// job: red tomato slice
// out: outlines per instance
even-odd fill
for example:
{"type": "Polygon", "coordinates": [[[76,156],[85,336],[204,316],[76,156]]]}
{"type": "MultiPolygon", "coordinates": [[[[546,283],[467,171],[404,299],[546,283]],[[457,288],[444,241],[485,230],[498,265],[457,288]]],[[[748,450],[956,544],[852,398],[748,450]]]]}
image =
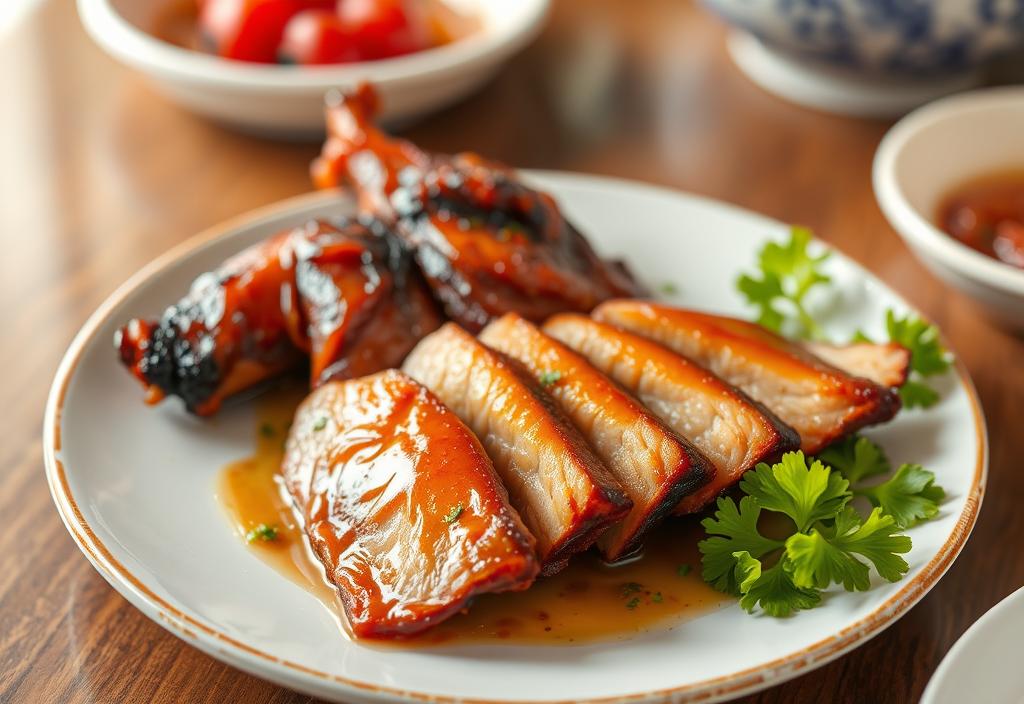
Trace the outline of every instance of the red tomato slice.
{"type": "Polygon", "coordinates": [[[295,15],[286,25],[282,42],[278,51],[278,60],[283,63],[308,64],[331,64],[358,61],[362,58],[359,48],[353,37],[333,10],[306,10],[295,15]]]}
{"type": "Polygon", "coordinates": [[[327,0],[205,0],[200,14],[199,25],[204,42],[208,43],[212,51],[223,57],[246,61],[271,63],[276,61],[277,50],[282,38],[286,24],[296,14],[308,8],[332,6],[327,0]]]}
{"type": "Polygon", "coordinates": [[[339,0],[337,10],[342,23],[351,34],[356,37],[362,56],[366,59],[379,59],[413,52],[428,48],[426,28],[413,21],[403,0],[339,0]]]}

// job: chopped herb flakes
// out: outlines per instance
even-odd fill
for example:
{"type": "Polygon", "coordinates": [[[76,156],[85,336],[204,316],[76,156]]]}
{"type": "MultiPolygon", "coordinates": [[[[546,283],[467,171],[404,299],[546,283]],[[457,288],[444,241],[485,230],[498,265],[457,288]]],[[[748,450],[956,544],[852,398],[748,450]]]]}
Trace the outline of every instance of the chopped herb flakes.
{"type": "Polygon", "coordinates": [[[661,593],[662,592],[656,592],[656,593],[652,595],[651,600],[654,603],[662,603],[663,601],[663,597],[661,593]]]}
{"type": "Polygon", "coordinates": [[[267,423],[262,423],[259,429],[260,435],[265,438],[272,438],[275,436],[276,432],[274,428],[271,424],[267,423]]]}
{"type": "Polygon", "coordinates": [[[253,543],[257,541],[268,542],[276,540],[278,536],[278,531],[276,527],[261,523],[246,534],[246,542],[253,543]]]}
{"type": "Polygon", "coordinates": [[[624,584],[623,584],[621,589],[623,596],[630,596],[639,593],[643,590],[643,585],[636,582],[629,582],[624,584]]]}
{"type": "Polygon", "coordinates": [[[672,296],[677,294],[679,292],[678,288],[674,283],[670,282],[664,282],[660,287],[660,292],[666,295],[672,296]]]}
{"type": "Polygon", "coordinates": [[[451,524],[458,520],[464,511],[464,508],[462,504],[458,504],[450,509],[447,514],[443,517],[443,521],[447,524],[451,524]]]}
{"type": "Polygon", "coordinates": [[[677,567],[676,571],[678,576],[683,577],[687,576],[691,571],[691,565],[687,564],[682,564],[677,567]]]}
{"type": "Polygon", "coordinates": [[[538,380],[542,387],[547,388],[552,386],[562,378],[562,372],[555,370],[543,371],[538,377],[538,380]]]}
{"type": "Polygon", "coordinates": [[[321,431],[326,427],[327,423],[327,417],[319,417],[315,422],[311,428],[315,431],[321,431]]]}
{"type": "Polygon", "coordinates": [[[626,608],[632,610],[636,608],[640,603],[639,597],[634,597],[625,604],[626,608]]]}

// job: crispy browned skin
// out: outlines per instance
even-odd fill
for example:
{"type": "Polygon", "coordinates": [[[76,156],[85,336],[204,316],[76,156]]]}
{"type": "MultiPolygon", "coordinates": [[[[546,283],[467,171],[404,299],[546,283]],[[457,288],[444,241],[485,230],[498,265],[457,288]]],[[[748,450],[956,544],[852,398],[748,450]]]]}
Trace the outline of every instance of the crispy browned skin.
{"type": "Polygon", "coordinates": [[[476,594],[526,588],[538,573],[532,538],[512,507],[481,444],[463,423],[427,390],[395,369],[359,379],[328,383],[310,395],[298,410],[287,444],[282,476],[303,518],[304,529],[331,582],[338,588],[353,633],[364,637],[405,635],[421,631],[456,613],[476,594]]]}
{"type": "Polygon", "coordinates": [[[695,445],[714,464],[715,474],[709,483],[680,502],[676,512],[687,513],[699,510],[738,480],[744,471],[797,446],[797,435],[760,405],[709,371],[648,339],[578,314],[561,314],[550,319],[543,327],[544,331],[583,355],[597,368],[622,385],[678,433],[695,445]]]}
{"type": "Polygon", "coordinates": [[[544,575],[561,570],[571,555],[589,547],[607,527],[624,517],[631,508],[630,499],[549,396],[521,365],[489,348],[454,323],[449,323],[420,342],[407,359],[402,369],[430,389],[464,421],[481,440],[510,495],[511,502],[537,541],[537,549],[544,575]]]}
{"type": "Polygon", "coordinates": [[[379,223],[350,220],[331,224],[321,221],[281,233],[242,251],[212,272],[197,278],[189,293],[158,320],[133,319],[119,331],[116,342],[123,363],[146,385],[151,403],[171,394],[183,398],[188,409],[203,416],[214,413],[226,397],[310,359],[312,384],[316,385],[330,379],[356,376],[399,364],[417,340],[442,322],[426,288],[398,240],[379,223]]]}
{"type": "Polygon", "coordinates": [[[898,394],[867,379],[851,376],[824,362],[799,346],[753,323],[637,300],[610,301],[593,312],[595,317],[651,338],[707,367],[766,406],[800,434],[802,451],[814,454],[834,441],[863,427],[891,419],[901,407],[898,394]]]}
{"type": "Polygon", "coordinates": [[[517,315],[510,313],[488,325],[480,334],[480,340],[489,346],[521,362],[535,377],[547,382],[546,389],[579,430],[624,489],[633,503],[633,509],[623,520],[606,531],[596,543],[608,561],[614,561],[638,547],[645,531],[670,512],[684,496],[691,494],[710,480],[714,470],[706,458],[689,442],[677,434],[632,396],[582,357],[517,315]]]}
{"type": "Polygon", "coordinates": [[[511,310],[538,322],[554,312],[569,310],[588,311],[599,302],[616,296],[641,295],[642,291],[622,267],[602,261],[576,229],[565,220],[551,196],[524,185],[512,168],[466,153],[450,157],[425,153],[409,142],[388,137],[372,124],[377,100],[366,85],[328,110],[328,137],[321,156],[313,165],[313,180],[319,188],[342,186],[354,189],[362,210],[393,224],[410,245],[429,284],[448,315],[471,331],[478,331],[491,319],[511,310]]]}
{"type": "Polygon", "coordinates": [[[868,379],[882,386],[893,388],[900,387],[906,382],[910,367],[911,357],[908,349],[896,343],[877,343],[863,342],[843,345],[836,345],[821,343],[805,343],[804,348],[823,361],[851,375],[868,379]]]}

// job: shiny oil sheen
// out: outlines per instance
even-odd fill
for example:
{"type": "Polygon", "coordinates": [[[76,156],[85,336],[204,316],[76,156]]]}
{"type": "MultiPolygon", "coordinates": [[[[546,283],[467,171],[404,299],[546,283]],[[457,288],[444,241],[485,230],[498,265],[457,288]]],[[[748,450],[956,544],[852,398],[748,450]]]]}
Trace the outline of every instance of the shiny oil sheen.
{"type": "MultiPolygon", "coordinates": [[[[463,643],[488,643],[554,645],[625,639],[653,629],[670,629],[682,622],[730,603],[730,599],[709,587],[699,576],[699,555],[695,547],[701,532],[696,520],[671,520],[651,535],[642,556],[616,566],[608,566],[592,551],[575,558],[565,570],[551,577],[540,579],[526,591],[482,596],[461,613],[418,636],[388,641],[371,641],[398,647],[428,647],[463,643]]],[[[243,548],[252,550],[282,575],[316,596],[344,627],[344,619],[336,593],[324,577],[323,569],[307,548],[305,538],[280,487],[278,473],[283,456],[283,446],[294,411],[302,399],[302,392],[295,389],[271,392],[258,402],[254,454],[223,467],[218,478],[217,495],[243,548]],[[246,542],[246,534],[261,523],[278,528],[276,540],[246,542]]]]}

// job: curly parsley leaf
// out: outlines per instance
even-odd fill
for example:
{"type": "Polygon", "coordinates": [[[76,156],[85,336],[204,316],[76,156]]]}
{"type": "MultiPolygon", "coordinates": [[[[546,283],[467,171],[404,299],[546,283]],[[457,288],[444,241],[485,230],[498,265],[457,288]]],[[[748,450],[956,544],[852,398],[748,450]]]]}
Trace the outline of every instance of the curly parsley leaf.
{"type": "Polygon", "coordinates": [[[792,321],[798,335],[805,338],[824,339],[823,330],[806,309],[805,300],[808,292],[818,285],[830,282],[830,277],[821,270],[821,263],[829,257],[828,251],[815,257],[807,251],[812,238],[811,230],[800,227],[792,227],[788,242],[770,242],[763,247],[758,256],[759,275],[742,274],[737,281],[737,288],[750,304],[758,308],[758,323],[779,333],[788,321],[792,321]]]}
{"type": "Polygon", "coordinates": [[[743,550],[735,554],[735,577],[741,592],[740,606],[750,614],[759,606],[767,614],[774,617],[786,617],[796,611],[816,607],[820,602],[820,593],[817,589],[797,587],[785,565],[782,561],[767,570],[762,570],[762,563],[743,550]]]}
{"type": "Polygon", "coordinates": [[[741,593],[735,577],[735,553],[744,552],[758,558],[783,546],[783,541],[765,537],[759,532],[757,524],[762,508],[753,497],[748,496],[741,499],[738,506],[732,498],[719,498],[714,516],[703,520],[702,525],[710,537],[699,542],[698,547],[702,555],[702,577],[720,591],[737,595],[741,593]]]}
{"type": "Polygon", "coordinates": [[[758,464],[754,471],[745,473],[739,487],[757,502],[764,509],[783,513],[792,519],[799,531],[807,530],[814,522],[834,517],[850,500],[849,483],[841,474],[832,472],[819,461],[815,460],[809,465],[801,451],[786,453],[778,464],[771,466],[765,463],[758,464]]]}
{"type": "Polygon", "coordinates": [[[856,494],[863,495],[886,515],[892,517],[898,527],[907,528],[919,522],[931,519],[938,514],[940,504],[945,497],[945,490],[940,486],[935,484],[935,474],[916,464],[903,464],[889,480],[879,484],[854,490],[856,494]]]}
{"type": "Polygon", "coordinates": [[[919,522],[933,518],[938,513],[939,505],[946,495],[944,489],[935,483],[935,474],[916,464],[902,464],[891,477],[881,483],[869,484],[864,480],[890,474],[891,465],[882,448],[867,438],[855,436],[834,444],[820,453],[818,458],[835,470],[842,473],[849,482],[853,495],[866,497],[873,506],[880,508],[884,514],[892,517],[899,528],[907,528],[919,522]]]}
{"type": "Polygon", "coordinates": [[[888,474],[891,469],[889,461],[881,447],[865,437],[852,436],[830,446],[818,454],[818,458],[827,465],[843,474],[856,491],[856,485],[865,479],[878,475],[888,474]]]}
{"type": "MultiPolygon", "coordinates": [[[[872,565],[881,577],[894,582],[907,572],[907,563],[900,555],[910,550],[910,538],[900,534],[896,519],[876,507],[864,521],[849,504],[853,495],[846,477],[817,460],[809,460],[800,452],[791,452],[774,465],[761,464],[744,476],[739,488],[747,494],[737,503],[731,498],[719,499],[714,516],[701,522],[710,536],[699,543],[705,580],[717,588],[740,596],[740,605],[749,612],[757,608],[772,616],[785,616],[799,610],[815,607],[821,600],[820,591],[836,583],[851,591],[868,590],[872,565]],[[758,524],[764,510],[782,514],[792,519],[788,534],[780,538],[764,536],[758,524]]],[[[877,476],[879,466],[888,466],[880,450],[861,444],[859,476],[877,476]]],[[[849,466],[858,465],[857,443],[839,453],[849,466]]],[[[883,489],[880,495],[899,493],[883,489]]],[[[876,492],[883,483],[869,489],[876,492]]]]}

